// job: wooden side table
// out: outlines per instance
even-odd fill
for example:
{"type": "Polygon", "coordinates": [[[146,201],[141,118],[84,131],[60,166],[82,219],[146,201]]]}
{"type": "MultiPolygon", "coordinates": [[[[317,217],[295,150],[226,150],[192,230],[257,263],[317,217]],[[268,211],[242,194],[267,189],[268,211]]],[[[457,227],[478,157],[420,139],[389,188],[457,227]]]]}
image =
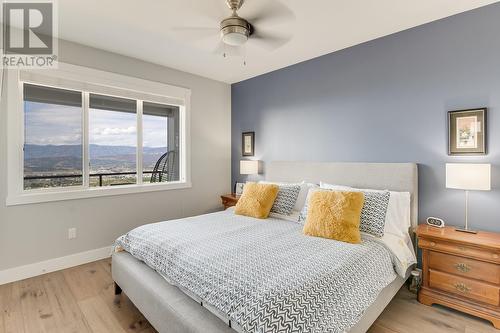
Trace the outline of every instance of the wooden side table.
{"type": "Polygon", "coordinates": [[[455,231],[453,227],[438,228],[420,224],[417,229],[418,245],[422,249],[423,283],[418,295],[418,300],[425,305],[439,304],[450,307],[463,312],[480,317],[492,322],[496,329],[500,329],[500,234],[489,232],[480,232],[473,234],[455,231]]]}
{"type": "Polygon", "coordinates": [[[221,200],[225,210],[226,209],[229,207],[235,206],[241,196],[240,195],[232,194],[224,194],[226,195],[221,195],[221,200]]]}

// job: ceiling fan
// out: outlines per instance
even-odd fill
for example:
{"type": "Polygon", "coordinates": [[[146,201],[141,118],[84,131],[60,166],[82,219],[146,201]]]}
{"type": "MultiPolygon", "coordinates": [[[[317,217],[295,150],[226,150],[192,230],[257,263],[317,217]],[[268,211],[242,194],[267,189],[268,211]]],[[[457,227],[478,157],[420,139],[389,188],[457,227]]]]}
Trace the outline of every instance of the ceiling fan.
{"type": "Polygon", "coordinates": [[[229,17],[222,20],[220,24],[220,31],[222,42],[228,45],[233,46],[238,46],[243,45],[254,32],[254,29],[251,23],[237,15],[237,12],[241,7],[244,3],[244,0],[226,0],[227,5],[232,11],[232,15],[229,17]]]}
{"type": "MultiPolygon", "coordinates": [[[[291,35],[288,30],[284,33],[272,32],[270,27],[265,28],[267,24],[272,26],[292,21],[295,17],[291,11],[277,0],[265,0],[265,6],[252,16],[244,18],[238,15],[238,12],[244,4],[245,0],[224,0],[226,4],[232,12],[230,16],[221,20],[218,28],[182,27],[173,28],[173,30],[179,33],[183,33],[187,38],[192,37],[194,32],[197,38],[201,37],[214,36],[219,34],[220,40],[214,52],[217,53],[224,51],[224,56],[228,49],[234,53],[238,53],[238,47],[242,46],[247,43],[253,43],[268,50],[272,50],[278,48],[286,43],[291,39],[291,35]]],[[[219,16],[216,20],[220,20],[219,16]]]]}

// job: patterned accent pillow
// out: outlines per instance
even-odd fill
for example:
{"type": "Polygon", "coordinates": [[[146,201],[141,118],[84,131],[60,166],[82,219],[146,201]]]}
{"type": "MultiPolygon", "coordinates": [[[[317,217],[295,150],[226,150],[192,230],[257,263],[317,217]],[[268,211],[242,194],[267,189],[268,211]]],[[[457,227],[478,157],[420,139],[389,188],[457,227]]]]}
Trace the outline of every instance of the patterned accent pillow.
{"type": "MultiPolygon", "coordinates": [[[[360,231],[365,232],[377,237],[381,237],[384,235],[385,221],[390,195],[390,191],[361,191],[365,194],[365,199],[361,214],[360,231]]],[[[356,188],[351,190],[356,191],[356,188]]]]}
{"type": "Polygon", "coordinates": [[[278,194],[271,209],[271,212],[284,215],[290,215],[293,210],[299,194],[301,188],[300,184],[292,185],[277,184],[279,188],[278,194]]]}

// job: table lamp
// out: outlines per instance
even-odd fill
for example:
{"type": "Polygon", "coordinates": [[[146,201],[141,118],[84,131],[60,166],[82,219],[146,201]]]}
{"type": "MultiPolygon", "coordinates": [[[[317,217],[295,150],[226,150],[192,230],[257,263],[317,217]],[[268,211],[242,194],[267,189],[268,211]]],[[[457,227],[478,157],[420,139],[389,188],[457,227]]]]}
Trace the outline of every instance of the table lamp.
{"type": "Polygon", "coordinates": [[[247,175],[258,174],[259,170],[259,161],[257,160],[240,160],[240,174],[245,175],[247,175]]]}
{"type": "Polygon", "coordinates": [[[470,190],[476,190],[489,191],[491,188],[491,164],[485,164],[455,163],[446,163],[446,188],[465,190],[465,225],[466,226],[454,229],[461,232],[478,233],[468,228],[468,199],[470,190]]]}
{"type": "MultiPolygon", "coordinates": [[[[251,175],[258,174],[259,172],[259,161],[257,160],[240,160],[240,174],[243,175],[251,175]]],[[[236,189],[237,183],[235,183],[234,188],[234,193],[237,193],[236,189]]]]}

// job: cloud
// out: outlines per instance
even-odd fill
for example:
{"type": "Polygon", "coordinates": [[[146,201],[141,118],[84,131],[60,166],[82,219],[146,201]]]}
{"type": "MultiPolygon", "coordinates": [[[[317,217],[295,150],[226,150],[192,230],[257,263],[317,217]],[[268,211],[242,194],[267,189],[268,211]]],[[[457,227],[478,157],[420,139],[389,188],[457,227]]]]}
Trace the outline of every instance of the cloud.
{"type": "Polygon", "coordinates": [[[136,125],[136,114],[121,112],[96,109],[91,109],[89,115],[89,123],[90,131],[89,142],[92,144],[106,145],[123,146],[136,146],[137,142],[136,125]]]}
{"type": "Polygon", "coordinates": [[[30,140],[32,141],[30,142],[26,142],[29,144],[48,145],[68,145],[81,144],[82,142],[82,136],[79,134],[76,134],[72,135],[61,135],[42,137],[30,140]]]}
{"type": "Polygon", "coordinates": [[[36,144],[45,145],[49,144],[58,145],[68,145],[81,144],[82,140],[82,112],[81,108],[75,107],[57,105],[53,105],[31,102],[25,102],[25,142],[28,144],[36,144]]]}
{"type": "MultiPolygon", "coordinates": [[[[82,108],[76,107],[54,105],[32,102],[25,102],[25,140],[27,144],[54,145],[73,145],[82,143],[82,108]]],[[[107,145],[136,146],[137,142],[136,115],[131,113],[91,109],[89,116],[89,142],[92,144],[107,145]]],[[[147,147],[163,147],[167,145],[167,118],[148,115],[143,115],[143,144],[147,147]]]]}
{"type": "Polygon", "coordinates": [[[136,133],[136,127],[134,126],[130,126],[126,128],[122,128],[116,127],[112,128],[108,127],[104,128],[96,128],[93,130],[93,134],[95,135],[108,136],[113,135],[134,134],[136,133]]]}

